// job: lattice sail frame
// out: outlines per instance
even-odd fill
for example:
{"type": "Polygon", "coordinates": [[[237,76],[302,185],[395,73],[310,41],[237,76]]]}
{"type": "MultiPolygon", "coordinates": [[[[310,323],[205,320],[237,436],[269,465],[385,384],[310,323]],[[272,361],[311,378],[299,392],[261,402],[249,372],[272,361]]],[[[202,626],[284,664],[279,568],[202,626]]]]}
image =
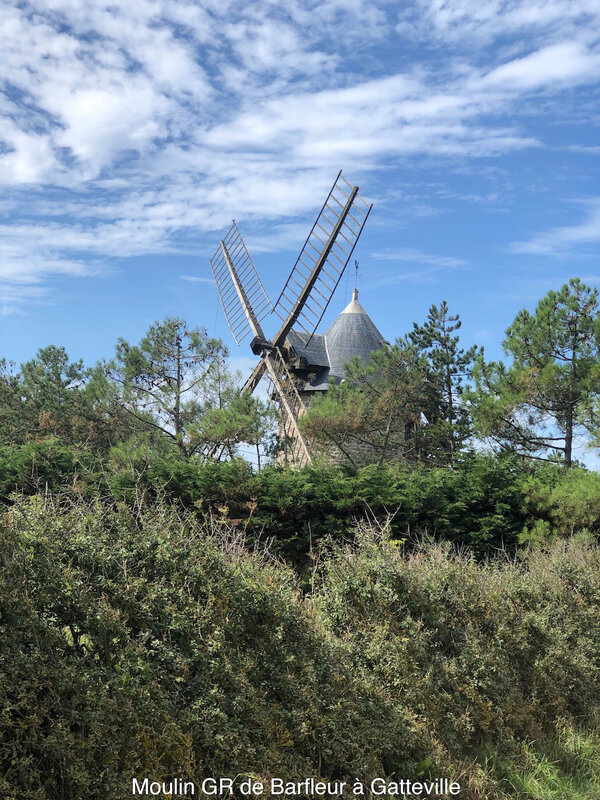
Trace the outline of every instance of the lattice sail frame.
{"type": "Polygon", "coordinates": [[[372,207],[345,178],[340,170],[282,291],[274,307],[275,313],[284,321],[283,336],[293,327],[299,328],[311,339],[319,324],[340,281],[370,212],[372,207]]]}
{"type": "Polygon", "coordinates": [[[224,311],[236,343],[240,344],[250,333],[254,333],[249,317],[249,312],[259,324],[274,308],[258,275],[234,220],[229,230],[210,260],[211,266],[224,311]],[[228,258],[238,283],[233,277],[228,258]]]}

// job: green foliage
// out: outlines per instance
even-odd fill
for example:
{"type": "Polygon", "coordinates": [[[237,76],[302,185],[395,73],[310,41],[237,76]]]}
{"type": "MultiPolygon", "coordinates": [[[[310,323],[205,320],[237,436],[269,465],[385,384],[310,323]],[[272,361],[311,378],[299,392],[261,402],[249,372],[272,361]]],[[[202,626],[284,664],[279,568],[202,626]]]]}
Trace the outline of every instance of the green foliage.
{"type": "Polygon", "coordinates": [[[22,417],[24,409],[20,391],[20,374],[15,370],[16,365],[12,362],[8,362],[4,359],[0,359],[0,443],[4,444],[13,441],[23,441],[24,421],[22,417]]]}
{"type": "Polygon", "coordinates": [[[517,458],[464,453],[452,468],[397,464],[373,465],[357,470],[317,462],[297,472],[270,465],[257,474],[243,458],[224,461],[184,459],[168,440],[155,440],[148,430],[114,446],[105,460],[85,449],[68,446],[55,438],[0,449],[0,495],[6,501],[13,490],[31,494],[48,491],[73,499],[81,496],[110,498],[139,505],[162,499],[192,511],[202,519],[218,519],[242,526],[254,538],[271,537],[275,552],[298,565],[305,565],[308,554],[327,536],[342,540],[356,520],[388,518],[393,537],[412,545],[425,535],[468,548],[480,558],[501,549],[516,551],[521,545],[542,544],[585,530],[593,537],[600,536],[600,475],[577,468],[567,473],[556,465],[525,465],[517,458]]]}
{"type": "Polygon", "coordinates": [[[258,463],[273,451],[274,414],[273,407],[239,390],[237,377],[225,367],[223,346],[198,329],[191,329],[181,320],[168,319],[153,326],[137,347],[120,339],[115,363],[86,368],[81,361],[71,363],[64,348],[51,346],[39,350],[36,357],[19,368],[0,359],[0,443],[10,464],[0,465],[0,485],[34,492],[49,475],[40,472],[35,448],[44,451],[44,440],[52,441],[48,448],[72,448],[73,469],[78,473],[69,475],[65,458],[59,458],[48,485],[58,488],[61,474],[63,488],[79,478],[77,462],[100,458],[99,471],[111,485],[134,484],[140,488],[155,465],[178,458],[236,457],[236,448],[242,441],[255,447],[258,463]],[[13,460],[31,462],[32,471],[29,478],[13,460]],[[24,447],[20,455],[13,448],[24,447]]]}
{"type": "Polygon", "coordinates": [[[475,387],[467,396],[479,433],[506,447],[532,457],[551,455],[569,467],[572,462],[573,438],[578,431],[596,432],[593,410],[600,398],[600,317],[598,311],[598,292],[576,279],[571,279],[559,292],[551,291],[539,302],[533,315],[524,308],[507,331],[504,346],[505,352],[513,358],[512,366],[491,362],[486,364],[481,356],[474,371],[475,387]]]}
{"type": "Polygon", "coordinates": [[[460,402],[464,378],[470,374],[478,348],[461,349],[458,335],[452,335],[462,326],[458,315],[451,315],[444,301],[439,308],[433,305],[424,326],[415,324],[409,336],[397,339],[395,344],[372,353],[368,364],[357,357],[345,366],[345,382],[330,387],[326,394],[313,399],[306,414],[300,420],[302,428],[313,445],[325,452],[332,452],[354,466],[372,463],[380,465],[387,461],[403,461],[410,463],[446,464],[454,461],[471,433],[470,410],[460,402]]]}
{"type": "MultiPolygon", "coordinates": [[[[316,597],[323,616],[333,634],[344,638],[356,668],[374,676],[383,693],[407,709],[410,718],[427,722],[431,760],[440,762],[440,753],[451,753],[453,764],[466,763],[467,797],[530,797],[515,791],[495,772],[485,754],[491,752],[509,762],[511,775],[523,774],[523,743],[536,742],[528,751],[541,764],[562,750],[564,768],[569,774],[588,767],[587,783],[597,787],[600,777],[599,759],[580,758],[577,769],[568,762],[565,743],[560,741],[563,725],[571,730],[571,750],[585,746],[586,736],[581,735],[577,744],[575,729],[582,725],[596,731],[600,716],[600,691],[596,678],[600,664],[600,551],[577,542],[532,554],[520,564],[500,561],[478,564],[471,558],[452,555],[448,547],[426,547],[407,557],[388,537],[365,529],[354,547],[335,547],[322,569],[316,597]],[[475,757],[483,768],[483,776],[473,765],[475,757]]],[[[523,777],[531,776],[533,762],[528,763],[523,777]]],[[[532,797],[555,797],[540,791],[532,797]]],[[[554,777],[548,772],[547,789],[554,777]]]]}
{"type": "Polygon", "coordinates": [[[54,507],[35,497],[16,501],[0,526],[0,789],[7,800],[120,800],[130,794],[132,777],[149,775],[160,781],[179,775],[198,781],[209,775],[279,775],[294,781],[309,775],[346,780],[386,775],[458,777],[465,800],[531,797],[547,800],[569,786],[586,800],[585,788],[598,786],[599,774],[594,728],[598,725],[600,649],[600,550],[578,541],[530,554],[525,561],[483,564],[435,545],[424,547],[407,557],[388,534],[361,529],[353,546],[331,544],[313,576],[312,597],[302,593],[290,568],[247,550],[243,538],[217,519],[211,529],[159,505],[138,515],[96,503],[54,507]]]}
{"type": "Polygon", "coordinates": [[[38,441],[29,441],[20,446],[0,446],[0,499],[6,502],[12,492],[17,491],[32,494],[43,492],[69,493],[75,496],[82,494],[95,495],[105,493],[107,488],[103,481],[101,463],[93,453],[85,449],[79,449],[68,445],[58,438],[50,436],[38,441]]]}
{"type": "Polygon", "coordinates": [[[159,508],[137,518],[97,506],[80,506],[61,512],[34,499],[14,505],[0,530],[0,787],[10,800],[77,800],[118,800],[130,794],[132,777],[149,775],[160,781],[181,774],[199,780],[204,776],[249,773],[261,775],[278,774],[297,779],[319,772],[335,776],[374,775],[382,771],[382,759],[394,758],[404,765],[412,744],[404,740],[404,720],[366,679],[347,671],[343,644],[324,634],[316,618],[305,609],[289,569],[246,553],[242,542],[224,532],[219,541],[203,528],[159,508]]]}
{"type": "Polygon", "coordinates": [[[471,375],[474,362],[478,355],[478,349],[475,345],[466,350],[459,346],[459,335],[452,335],[460,329],[462,324],[459,315],[450,315],[447,303],[443,301],[439,308],[434,304],[430,308],[424,325],[413,324],[413,329],[409,335],[410,340],[426,355],[428,366],[428,378],[435,401],[431,404],[427,420],[429,429],[428,434],[432,441],[437,437],[438,445],[435,452],[440,461],[442,452],[446,454],[446,461],[451,463],[467,441],[472,431],[469,409],[461,400],[463,389],[463,380],[471,375]]]}
{"type": "Polygon", "coordinates": [[[132,775],[158,778],[248,773],[297,779],[312,775],[349,780],[377,775],[453,776],[462,780],[464,800],[552,800],[559,797],[595,800],[599,792],[600,550],[600,474],[525,461],[521,455],[571,461],[572,436],[579,430],[593,432],[600,399],[598,295],[577,280],[542,299],[534,315],[521,311],[504,342],[513,365],[476,363],[474,390],[461,391],[476,352],[458,347],[459,317],[432,305],[426,323],[364,363],[348,364],[348,380],[313,403],[302,424],[312,440],[346,455],[342,468],[318,459],[301,471],[268,465],[258,472],[235,454],[240,441],[255,446],[259,464],[274,429],[271,409],[241,392],[224,365],[222,344],[172,318],[155,324],[137,347],[120,340],[111,370],[71,362],[63,348],[47,347],[19,369],[0,361],[0,794],[10,800],[117,800],[130,795],[132,775]],[[473,412],[480,433],[501,444],[501,455],[464,451],[473,412]],[[260,541],[295,568],[256,553],[260,541]]]}
{"type": "MultiPolygon", "coordinates": [[[[550,519],[552,536],[567,536],[573,527],[562,525],[567,515],[550,517],[542,499],[538,505],[528,502],[531,483],[536,482],[541,487],[552,486],[563,477],[555,466],[542,466],[527,470],[515,459],[465,453],[454,468],[417,466],[412,468],[399,464],[392,464],[379,468],[373,465],[355,471],[317,464],[298,471],[267,468],[250,480],[244,481],[226,498],[217,492],[221,500],[235,508],[235,518],[248,518],[248,512],[244,513],[243,502],[255,501],[256,505],[248,524],[249,531],[258,534],[264,530],[274,537],[274,546],[280,554],[296,562],[326,536],[342,540],[355,520],[388,518],[392,537],[413,544],[425,535],[466,547],[479,556],[490,555],[499,549],[515,550],[523,542],[522,531],[539,519],[550,519]]],[[[594,475],[591,481],[600,486],[600,478],[594,475]]],[[[587,473],[581,471],[583,481],[587,473]]]]}
{"type": "Polygon", "coordinates": [[[600,794],[600,738],[592,733],[585,733],[570,725],[559,727],[557,739],[548,749],[548,753],[539,753],[534,744],[524,743],[519,757],[510,764],[490,753],[489,761],[496,779],[508,796],[530,800],[595,800],[600,794]]]}
{"type": "Polygon", "coordinates": [[[426,359],[407,338],[397,340],[395,344],[372,353],[367,365],[358,356],[346,365],[345,383],[331,386],[325,396],[313,399],[306,414],[301,417],[301,427],[312,443],[325,452],[333,450],[354,466],[371,463],[382,464],[387,461],[404,461],[413,462],[427,459],[432,449],[427,427],[422,425],[422,418],[430,409],[432,401],[431,387],[428,379],[426,359]]]}
{"type": "Polygon", "coordinates": [[[107,365],[107,374],[122,387],[122,400],[127,411],[147,430],[152,430],[176,445],[182,458],[207,457],[223,451],[234,458],[236,446],[243,441],[256,446],[260,460],[262,440],[267,439],[273,425],[272,411],[267,405],[240,390],[236,377],[226,367],[227,350],[219,340],[209,338],[204,330],[190,328],[182,319],[167,318],[161,323],[155,322],[138,345],[132,346],[122,338],[118,341],[115,360],[107,365]]]}
{"type": "Polygon", "coordinates": [[[133,428],[116,402],[115,391],[99,369],[85,369],[82,362],[70,362],[64,348],[51,346],[39,350],[35,358],[21,365],[20,372],[0,361],[0,444],[19,444],[48,437],[58,437],[66,444],[71,444],[105,454],[114,442],[131,434],[133,428]]]}
{"type": "Polygon", "coordinates": [[[562,477],[554,473],[553,479],[548,480],[551,474],[544,473],[546,480],[540,479],[540,473],[531,475],[524,483],[523,507],[531,521],[525,526],[520,538],[522,542],[547,542],[557,537],[586,532],[596,538],[600,537],[600,474],[575,467],[562,477]]]}
{"type": "Polygon", "coordinates": [[[255,397],[249,393],[240,391],[231,377],[229,394],[226,398],[221,397],[219,407],[206,408],[198,423],[198,431],[202,439],[227,452],[230,458],[234,458],[237,445],[242,442],[252,445],[255,450],[258,469],[262,467],[262,459],[274,455],[276,447],[275,435],[277,420],[277,416],[274,406],[255,397]]]}
{"type": "Polygon", "coordinates": [[[219,407],[224,394],[230,393],[223,362],[228,352],[219,340],[209,339],[205,331],[189,328],[182,319],[167,318],[161,323],[155,322],[138,345],[133,346],[121,338],[117,344],[115,361],[109,365],[109,375],[123,386],[123,398],[130,413],[159,430],[175,442],[184,456],[188,457],[206,446],[197,429],[198,422],[205,408],[219,407]]]}

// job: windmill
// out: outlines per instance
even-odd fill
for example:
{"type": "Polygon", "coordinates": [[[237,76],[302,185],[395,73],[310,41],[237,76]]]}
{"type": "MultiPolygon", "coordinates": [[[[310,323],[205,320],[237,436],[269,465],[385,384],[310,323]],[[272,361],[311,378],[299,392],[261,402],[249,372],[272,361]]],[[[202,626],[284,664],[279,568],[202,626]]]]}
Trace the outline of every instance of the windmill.
{"type": "Polygon", "coordinates": [[[272,305],[234,221],[210,260],[211,266],[227,321],[237,344],[251,334],[250,348],[261,359],[244,384],[243,390],[253,392],[266,372],[270,380],[270,396],[278,403],[280,415],[279,438],[285,444],[286,460],[299,467],[311,462],[309,447],[298,426],[298,419],[307,407],[289,367],[286,339],[293,329],[304,345],[308,346],[326,310],[345,269],[372,208],[359,193],[359,189],[347,181],[340,170],[292,269],[277,301],[272,305]],[[278,332],[269,340],[260,323],[273,312],[281,322],[278,332]]]}

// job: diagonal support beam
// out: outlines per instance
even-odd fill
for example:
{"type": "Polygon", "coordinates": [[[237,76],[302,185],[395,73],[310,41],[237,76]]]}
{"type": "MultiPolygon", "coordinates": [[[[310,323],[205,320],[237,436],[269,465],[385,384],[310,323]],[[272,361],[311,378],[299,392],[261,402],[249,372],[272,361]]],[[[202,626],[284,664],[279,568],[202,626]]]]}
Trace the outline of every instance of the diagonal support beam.
{"type": "Polygon", "coordinates": [[[266,368],[264,359],[261,359],[254,369],[252,373],[246,381],[242,387],[242,391],[248,391],[252,393],[256,387],[263,376],[266,368]]]}
{"type": "Polygon", "coordinates": [[[299,443],[304,456],[307,464],[312,461],[307,444],[299,429],[297,420],[285,394],[284,390],[280,383],[279,376],[277,372],[275,359],[271,353],[266,353],[262,363],[264,363],[278,394],[278,398],[285,411],[286,416],[292,427],[299,443]]]}

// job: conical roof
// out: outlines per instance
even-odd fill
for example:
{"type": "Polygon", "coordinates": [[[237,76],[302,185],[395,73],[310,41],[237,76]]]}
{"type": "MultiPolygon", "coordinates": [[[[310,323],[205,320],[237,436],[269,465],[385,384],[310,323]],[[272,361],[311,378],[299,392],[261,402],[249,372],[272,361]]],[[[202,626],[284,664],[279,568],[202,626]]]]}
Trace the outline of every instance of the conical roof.
{"type": "Polygon", "coordinates": [[[354,289],[351,301],[325,332],[324,337],[330,368],[328,377],[333,377],[340,380],[344,377],[344,365],[357,355],[366,363],[369,359],[371,352],[379,349],[386,343],[384,338],[358,300],[358,290],[354,289]]]}

